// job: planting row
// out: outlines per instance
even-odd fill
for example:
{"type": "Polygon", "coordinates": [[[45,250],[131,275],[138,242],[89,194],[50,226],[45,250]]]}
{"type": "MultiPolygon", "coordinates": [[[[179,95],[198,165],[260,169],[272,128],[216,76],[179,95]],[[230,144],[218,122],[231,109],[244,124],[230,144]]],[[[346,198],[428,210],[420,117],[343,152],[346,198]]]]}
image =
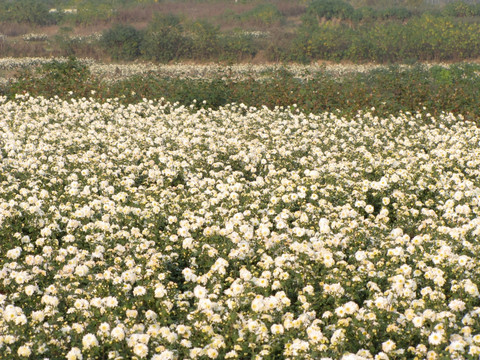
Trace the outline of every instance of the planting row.
{"type": "Polygon", "coordinates": [[[258,107],[266,106],[272,109],[278,106],[288,107],[295,106],[303,111],[316,113],[339,109],[353,113],[375,107],[377,112],[387,114],[401,111],[413,111],[424,108],[435,116],[445,111],[463,115],[466,119],[477,120],[480,115],[480,64],[396,66],[387,67],[381,66],[337,66],[244,67],[197,66],[145,67],[121,67],[105,66],[72,59],[66,60],[53,60],[36,67],[27,67],[0,87],[0,93],[12,99],[18,94],[28,93],[35,96],[70,98],[93,98],[103,102],[108,98],[118,98],[123,103],[135,103],[144,99],[165,99],[173,103],[177,102],[188,106],[195,103],[195,107],[217,108],[229,103],[235,103],[258,107]],[[119,80],[110,81],[112,74],[119,80]],[[128,75],[139,71],[139,75],[128,75]]]}

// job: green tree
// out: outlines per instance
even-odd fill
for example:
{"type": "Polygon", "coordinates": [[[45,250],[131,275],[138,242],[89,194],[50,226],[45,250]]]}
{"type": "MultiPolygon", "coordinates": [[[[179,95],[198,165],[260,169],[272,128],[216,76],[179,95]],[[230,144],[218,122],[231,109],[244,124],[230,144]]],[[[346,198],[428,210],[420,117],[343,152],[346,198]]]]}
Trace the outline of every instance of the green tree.
{"type": "Polygon", "coordinates": [[[104,32],[102,36],[101,43],[104,48],[114,60],[132,60],[138,58],[140,55],[140,49],[143,38],[142,32],[138,31],[134,27],[127,25],[117,24],[110,29],[104,32]]]}
{"type": "Polygon", "coordinates": [[[183,27],[179,17],[172,15],[156,15],[153,20],[149,23],[141,48],[141,52],[147,59],[165,62],[180,58],[189,52],[191,45],[191,39],[188,39],[184,34],[183,27]]]}
{"type": "Polygon", "coordinates": [[[349,4],[341,0],[313,0],[310,4],[307,9],[307,16],[314,16],[319,20],[323,18],[327,20],[335,18],[344,19],[352,19],[354,12],[354,8],[349,4]]]}
{"type": "Polygon", "coordinates": [[[252,20],[259,24],[266,25],[270,25],[283,20],[283,15],[274,4],[265,3],[259,5],[253,9],[241,15],[241,19],[247,21],[252,20]]]}
{"type": "Polygon", "coordinates": [[[190,36],[192,40],[190,53],[193,58],[200,59],[208,59],[218,55],[220,51],[219,28],[214,26],[210,23],[203,21],[192,23],[192,25],[189,28],[190,36]]]}
{"type": "Polygon", "coordinates": [[[6,4],[1,16],[3,21],[11,21],[19,23],[25,23],[37,25],[47,25],[55,23],[55,17],[49,13],[49,8],[45,2],[34,0],[18,0],[7,4],[6,4]]]}

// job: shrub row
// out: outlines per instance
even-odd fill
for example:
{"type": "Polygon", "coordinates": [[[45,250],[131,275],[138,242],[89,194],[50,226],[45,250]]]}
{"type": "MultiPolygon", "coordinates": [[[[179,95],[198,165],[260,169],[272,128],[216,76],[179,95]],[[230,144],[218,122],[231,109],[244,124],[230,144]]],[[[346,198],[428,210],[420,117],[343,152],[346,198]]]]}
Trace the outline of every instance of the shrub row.
{"type": "Polygon", "coordinates": [[[404,21],[414,16],[425,15],[429,14],[434,15],[457,17],[461,18],[466,17],[480,16],[480,3],[463,1],[459,0],[450,2],[442,7],[434,7],[422,9],[413,6],[412,10],[406,7],[399,6],[381,7],[364,6],[355,8],[346,1],[338,0],[312,0],[306,10],[305,18],[309,20],[322,19],[339,19],[348,20],[356,22],[367,21],[390,20],[400,20],[404,21]]]}
{"type": "Polygon", "coordinates": [[[182,79],[161,77],[155,74],[135,76],[112,83],[105,83],[92,75],[86,67],[73,59],[65,63],[52,63],[22,72],[2,90],[3,94],[11,98],[20,93],[29,93],[35,96],[54,97],[92,97],[101,101],[110,98],[118,98],[125,103],[136,103],[145,98],[166,100],[196,107],[202,106],[215,108],[228,103],[242,103],[248,106],[261,107],[294,106],[304,111],[315,113],[339,109],[354,112],[375,107],[377,112],[388,114],[400,111],[416,111],[423,108],[435,115],[443,111],[462,114],[465,118],[477,121],[480,117],[480,65],[472,64],[461,64],[448,67],[416,65],[409,68],[401,68],[397,66],[339,77],[324,71],[316,73],[308,80],[296,78],[285,70],[280,69],[266,80],[259,80],[252,77],[245,80],[231,80],[218,77],[214,79],[182,79]]]}
{"type": "Polygon", "coordinates": [[[269,38],[257,38],[246,33],[227,34],[220,32],[219,28],[205,22],[196,22],[184,25],[179,18],[172,16],[156,16],[146,31],[140,31],[128,25],[116,25],[103,34],[101,45],[113,60],[124,60],[143,59],[164,62],[183,60],[203,60],[238,61],[252,58],[260,49],[264,49],[265,56],[271,61],[281,61],[309,62],[321,59],[337,61],[343,60],[354,61],[372,61],[384,63],[395,62],[428,61],[455,61],[480,57],[480,22],[472,22],[458,21],[453,18],[426,14],[420,17],[415,17],[404,23],[396,21],[365,23],[354,26],[348,23],[322,19],[313,21],[306,19],[293,38],[280,41],[269,38]]]}
{"type": "Polygon", "coordinates": [[[217,59],[235,61],[253,57],[257,51],[258,47],[247,34],[234,34],[229,36],[220,33],[219,28],[205,22],[195,22],[184,25],[178,17],[171,15],[157,15],[149,24],[148,28],[144,31],[137,30],[129,25],[117,24],[102,34],[101,45],[113,60],[131,60],[139,58],[161,62],[184,59],[205,60],[217,59]]]}
{"type": "MultiPolygon", "coordinates": [[[[223,16],[234,24],[240,24],[242,29],[226,32],[206,21],[193,21],[173,15],[156,15],[150,20],[146,29],[139,30],[132,26],[123,24],[114,24],[100,36],[101,40],[79,39],[69,36],[72,28],[64,25],[56,36],[45,41],[23,42],[4,40],[1,45],[4,56],[64,56],[91,57],[117,61],[145,60],[165,63],[173,61],[221,61],[228,62],[249,61],[258,54],[265,61],[290,61],[307,63],[315,60],[389,62],[438,61],[456,61],[480,57],[480,5],[456,1],[430,12],[420,11],[413,12],[404,7],[376,8],[367,7],[353,8],[349,3],[338,0],[312,0],[306,8],[300,25],[295,24],[283,33],[277,25],[287,21],[287,17],[273,3],[261,4],[239,15],[230,9],[223,16]],[[258,28],[268,27],[269,31],[245,31],[245,27],[258,28]]],[[[68,15],[77,19],[87,11],[87,17],[93,19],[102,15],[104,3],[80,8],[77,14],[49,13],[46,1],[20,0],[16,2],[0,3],[0,21],[14,21],[18,23],[35,23],[43,25],[55,23],[55,17],[68,15]],[[20,8],[27,9],[21,13],[20,8]]],[[[284,29],[293,24],[286,23],[284,29]]]]}
{"type": "Polygon", "coordinates": [[[465,59],[478,57],[480,53],[480,23],[471,23],[454,20],[450,18],[427,15],[412,19],[406,24],[398,22],[376,23],[353,27],[343,24],[326,23],[313,26],[306,26],[301,29],[290,48],[284,50],[285,59],[306,62],[317,59],[388,62],[420,60],[425,61],[435,60],[440,61],[465,59]]]}

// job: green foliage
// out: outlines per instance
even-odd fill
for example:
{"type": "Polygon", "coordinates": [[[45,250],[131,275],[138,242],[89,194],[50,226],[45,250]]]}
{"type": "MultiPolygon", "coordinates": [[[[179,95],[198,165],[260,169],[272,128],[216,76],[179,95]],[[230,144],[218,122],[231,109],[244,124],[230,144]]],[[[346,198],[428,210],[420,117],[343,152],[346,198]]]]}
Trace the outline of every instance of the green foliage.
{"type": "Polygon", "coordinates": [[[49,13],[49,9],[45,1],[31,0],[17,0],[5,4],[0,12],[0,20],[21,23],[27,23],[33,25],[48,25],[56,23],[56,19],[55,16],[49,13]]]}
{"type": "Polygon", "coordinates": [[[94,79],[87,66],[71,56],[67,61],[63,62],[54,60],[50,62],[33,69],[28,69],[21,72],[16,79],[6,90],[11,94],[28,93],[34,96],[40,95],[45,97],[62,96],[77,96],[81,97],[91,95],[91,90],[98,89],[98,82],[94,79]]]}
{"type": "Polygon", "coordinates": [[[246,12],[239,17],[243,21],[253,21],[259,24],[264,25],[270,25],[281,21],[284,19],[282,14],[274,4],[268,3],[262,3],[251,10],[246,12]]]}
{"type": "Polygon", "coordinates": [[[101,40],[101,45],[114,60],[132,60],[137,58],[140,54],[140,48],[143,37],[143,33],[128,25],[117,24],[103,33],[101,40]]]}
{"type": "Polygon", "coordinates": [[[240,32],[236,32],[231,34],[221,36],[220,39],[221,49],[220,59],[228,61],[239,61],[253,58],[259,49],[258,42],[257,43],[251,34],[240,32]]]}
{"type": "Polygon", "coordinates": [[[412,12],[407,9],[408,8],[400,7],[392,7],[381,11],[379,11],[379,17],[386,20],[393,20],[391,19],[397,20],[404,21],[412,17],[412,12]]]}
{"type": "Polygon", "coordinates": [[[341,0],[313,0],[309,5],[307,9],[307,16],[313,16],[319,19],[323,18],[329,20],[334,18],[343,19],[352,19],[354,12],[354,8],[349,4],[341,0]]]}
{"type": "Polygon", "coordinates": [[[111,20],[113,17],[115,9],[113,8],[111,3],[88,0],[90,1],[85,1],[79,4],[77,13],[68,15],[66,17],[69,21],[74,23],[78,25],[92,25],[101,22],[105,22],[111,20]]]}
{"type": "Polygon", "coordinates": [[[184,33],[180,18],[172,15],[156,15],[153,20],[149,23],[141,48],[142,55],[147,59],[162,62],[168,62],[175,59],[178,59],[188,52],[191,47],[191,39],[185,36],[184,33]]]}
{"type": "Polygon", "coordinates": [[[447,61],[478,57],[480,53],[480,23],[468,23],[445,17],[424,14],[423,16],[410,19],[406,24],[396,21],[367,23],[353,28],[345,24],[334,24],[326,23],[313,26],[307,23],[299,31],[289,51],[290,59],[305,62],[313,61],[317,59],[363,61],[373,61],[385,63],[417,60],[426,61],[447,61]]]}
{"type": "Polygon", "coordinates": [[[363,6],[355,9],[351,19],[357,22],[370,22],[379,20],[384,21],[405,21],[413,17],[414,13],[407,8],[398,6],[396,7],[390,7],[382,9],[376,9],[369,6],[363,6]]]}
{"type": "Polygon", "coordinates": [[[377,11],[371,7],[367,6],[363,6],[354,10],[353,19],[356,21],[375,21],[378,17],[379,16],[378,11],[377,11]]]}
{"type": "Polygon", "coordinates": [[[317,59],[328,59],[337,61],[347,57],[347,52],[350,46],[351,39],[354,35],[354,31],[348,27],[331,25],[332,24],[328,24],[323,24],[314,30],[308,29],[300,33],[294,42],[291,51],[292,60],[297,59],[302,62],[308,62],[317,59]]]}
{"type": "Polygon", "coordinates": [[[195,22],[189,26],[189,33],[191,41],[191,45],[190,56],[194,59],[211,59],[217,56],[221,52],[221,47],[219,37],[219,28],[212,25],[204,21],[198,21],[200,22],[195,22]]]}
{"type": "MultiPolygon", "coordinates": [[[[192,21],[175,15],[156,13],[144,32],[127,25],[114,25],[103,33],[102,41],[84,39],[60,32],[43,44],[24,43],[4,38],[1,51],[3,56],[46,56],[57,55],[101,58],[118,61],[145,60],[165,63],[185,60],[230,62],[248,60],[260,53],[262,57],[271,61],[293,61],[306,63],[319,60],[392,63],[399,62],[413,63],[417,61],[455,61],[478,58],[480,53],[480,5],[459,1],[452,2],[442,7],[420,7],[417,0],[394,1],[380,0],[351,1],[335,0],[323,0],[301,1],[302,5],[297,4],[295,17],[305,10],[302,23],[298,26],[298,18],[293,19],[289,8],[280,3],[246,0],[251,6],[251,10],[240,12],[243,7],[232,6],[220,17],[210,22],[203,20],[192,21]],[[235,23],[240,29],[223,32],[213,21],[220,23],[235,23]],[[254,33],[251,28],[268,28],[267,37],[254,33]],[[271,26],[283,22],[286,27],[271,26]],[[355,10],[351,4],[358,6],[355,10]]],[[[145,9],[154,9],[154,0],[146,0],[139,3],[132,0],[117,0],[107,1],[81,0],[65,3],[58,0],[0,0],[0,22],[18,22],[3,25],[2,34],[12,37],[27,33],[31,26],[51,24],[57,22],[65,26],[101,24],[106,25],[142,14],[145,22],[145,9]],[[78,11],[66,14],[61,11],[67,7],[78,11]],[[59,10],[55,13],[48,13],[51,6],[59,10]],[[127,12],[130,17],[121,15],[121,11],[127,12]]],[[[218,0],[206,1],[214,5],[218,0]]],[[[186,0],[186,4],[198,0],[186,0]]]]}
{"type": "Polygon", "coordinates": [[[447,4],[443,9],[443,13],[448,16],[459,17],[463,17],[480,16],[480,4],[474,4],[468,3],[461,1],[455,1],[447,4]]]}

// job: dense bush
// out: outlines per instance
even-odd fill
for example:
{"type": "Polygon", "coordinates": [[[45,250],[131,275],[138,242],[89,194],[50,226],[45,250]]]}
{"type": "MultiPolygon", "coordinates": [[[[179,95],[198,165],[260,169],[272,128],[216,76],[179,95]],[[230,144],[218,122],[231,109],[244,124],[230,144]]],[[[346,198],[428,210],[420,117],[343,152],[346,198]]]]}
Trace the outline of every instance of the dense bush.
{"type": "Polygon", "coordinates": [[[218,56],[221,50],[221,46],[219,36],[220,33],[218,28],[207,22],[203,21],[191,23],[188,29],[188,34],[191,41],[190,45],[191,47],[188,53],[191,58],[199,60],[212,59],[218,56]]]}
{"type": "Polygon", "coordinates": [[[238,61],[252,58],[258,50],[259,42],[253,33],[243,32],[221,33],[218,27],[204,21],[184,22],[178,17],[170,15],[157,15],[150,23],[146,31],[140,31],[128,25],[117,25],[103,33],[101,44],[104,50],[115,60],[131,60],[141,58],[165,63],[174,60],[196,60],[200,61],[220,59],[226,61],[238,61]]]}
{"type": "Polygon", "coordinates": [[[443,13],[449,16],[457,17],[461,17],[480,16],[480,4],[476,4],[468,3],[461,1],[455,1],[447,4],[443,9],[443,13]]]}
{"type": "Polygon", "coordinates": [[[412,16],[412,12],[407,9],[403,7],[392,7],[379,11],[379,17],[380,17],[387,20],[392,19],[404,21],[412,16]]]}
{"type": "Polygon", "coordinates": [[[220,60],[229,61],[240,61],[253,58],[259,50],[259,43],[255,40],[254,36],[248,33],[242,32],[236,32],[229,34],[225,34],[220,37],[221,49],[220,60]]]}
{"type": "Polygon", "coordinates": [[[143,33],[128,25],[117,24],[103,33],[101,41],[101,45],[110,56],[115,60],[132,60],[137,58],[140,54],[140,49],[143,38],[143,33]]]}
{"type": "Polygon", "coordinates": [[[264,4],[261,4],[256,7],[255,8],[240,15],[240,21],[252,21],[255,23],[263,25],[270,25],[279,22],[283,20],[283,16],[276,6],[273,4],[268,3],[264,4]]]}
{"type": "Polygon", "coordinates": [[[394,21],[384,23],[376,22],[364,24],[353,28],[346,24],[313,24],[307,21],[299,31],[291,47],[286,51],[291,60],[307,62],[318,59],[386,62],[398,62],[416,60],[426,61],[433,60],[438,61],[477,58],[480,54],[480,24],[457,21],[451,18],[424,14],[423,16],[411,18],[406,24],[394,21]]]}
{"type": "Polygon", "coordinates": [[[147,59],[162,62],[166,62],[183,57],[190,50],[192,40],[185,36],[183,27],[180,18],[172,15],[156,15],[149,25],[145,34],[141,49],[142,55],[147,59]]]}
{"type": "Polygon", "coordinates": [[[374,21],[379,17],[378,11],[371,7],[367,6],[363,6],[356,9],[355,10],[353,15],[353,19],[356,21],[361,21],[365,22],[374,21]]]}
{"type": "Polygon", "coordinates": [[[25,23],[33,25],[50,25],[56,23],[57,19],[56,14],[49,14],[49,9],[45,1],[33,0],[16,0],[18,1],[7,2],[4,4],[0,4],[0,21],[8,21],[20,23],[25,23]]]}
{"type": "Polygon", "coordinates": [[[292,57],[291,60],[297,60],[303,62],[309,62],[315,59],[328,59],[338,61],[348,57],[348,51],[351,46],[352,40],[356,34],[354,30],[346,26],[342,26],[326,23],[314,29],[307,28],[300,32],[294,41],[293,46],[289,51],[292,57]]]}
{"type": "Polygon", "coordinates": [[[344,19],[352,19],[354,12],[354,8],[349,4],[341,0],[313,0],[309,5],[307,9],[307,16],[311,16],[315,17],[319,19],[323,18],[328,20],[333,18],[344,19]]]}

